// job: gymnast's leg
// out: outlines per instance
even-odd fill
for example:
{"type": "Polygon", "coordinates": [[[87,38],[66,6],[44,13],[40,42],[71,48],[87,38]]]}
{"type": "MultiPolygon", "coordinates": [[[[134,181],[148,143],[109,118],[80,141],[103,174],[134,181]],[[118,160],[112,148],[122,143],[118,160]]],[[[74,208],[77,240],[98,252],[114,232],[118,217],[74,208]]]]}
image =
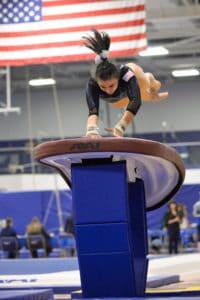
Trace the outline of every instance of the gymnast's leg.
{"type": "Polygon", "coordinates": [[[168,92],[165,92],[159,93],[159,91],[161,87],[161,82],[156,79],[153,74],[148,72],[146,74],[141,67],[133,63],[128,63],[127,66],[132,69],[135,74],[136,78],[137,78],[140,89],[142,101],[147,101],[145,102],[153,101],[151,102],[161,101],[167,98],[168,96],[168,92]]]}

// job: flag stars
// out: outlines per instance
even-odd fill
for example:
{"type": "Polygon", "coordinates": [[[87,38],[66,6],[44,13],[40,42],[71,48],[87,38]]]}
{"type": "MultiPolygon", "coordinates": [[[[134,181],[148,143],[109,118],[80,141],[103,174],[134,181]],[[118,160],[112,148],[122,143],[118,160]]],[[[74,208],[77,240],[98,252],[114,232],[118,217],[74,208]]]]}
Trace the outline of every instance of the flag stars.
{"type": "Polygon", "coordinates": [[[40,5],[39,7],[38,5],[34,7],[34,9],[35,11],[39,11],[40,9],[40,5]]]}
{"type": "Polygon", "coordinates": [[[8,15],[9,18],[13,18],[13,13],[11,12],[9,12],[8,15]]]}
{"type": "Polygon", "coordinates": [[[19,8],[22,8],[24,5],[24,3],[22,2],[19,3],[19,8]]]}
{"type": "Polygon", "coordinates": [[[20,18],[24,17],[24,12],[22,11],[19,12],[19,16],[20,18]]]}
{"type": "Polygon", "coordinates": [[[18,17],[14,17],[14,19],[13,19],[15,23],[18,23],[19,22],[19,18],[18,17]]]}
{"type": "Polygon", "coordinates": [[[41,19],[40,15],[35,15],[35,19],[34,17],[35,21],[40,21],[41,19]]]}
{"type": "Polygon", "coordinates": [[[29,22],[30,20],[29,16],[25,16],[24,20],[25,22],[29,22]]]}
{"type": "Polygon", "coordinates": [[[8,13],[8,9],[6,7],[5,9],[4,7],[3,12],[4,15],[8,13]]]}
{"type": "Polygon", "coordinates": [[[1,0],[0,7],[1,14],[0,15],[0,24],[9,24],[16,23],[31,22],[40,21],[41,19],[42,7],[41,9],[42,1],[43,0],[36,0],[32,1],[28,0],[1,0]]]}
{"type": "Polygon", "coordinates": [[[14,13],[18,13],[19,10],[18,7],[14,7],[13,11],[14,13]]]}
{"type": "Polygon", "coordinates": [[[8,7],[9,9],[13,8],[13,3],[8,3],[8,7]]]}
{"type": "Polygon", "coordinates": [[[29,7],[27,6],[25,6],[24,9],[25,12],[28,12],[29,11],[29,7]]]}
{"type": "Polygon", "coordinates": [[[35,15],[35,12],[34,11],[30,11],[29,13],[29,17],[30,15],[31,17],[35,15]]]}
{"type": "Polygon", "coordinates": [[[8,23],[8,18],[6,17],[3,18],[3,23],[8,23]]]}

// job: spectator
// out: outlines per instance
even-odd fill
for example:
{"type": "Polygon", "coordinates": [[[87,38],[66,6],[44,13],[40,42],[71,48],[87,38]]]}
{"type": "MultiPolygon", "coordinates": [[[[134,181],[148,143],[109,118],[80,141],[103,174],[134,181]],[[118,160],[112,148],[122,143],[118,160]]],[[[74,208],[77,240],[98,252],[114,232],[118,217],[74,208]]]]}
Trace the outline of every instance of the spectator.
{"type": "MultiPolygon", "coordinates": [[[[45,250],[48,257],[49,255],[52,250],[50,239],[50,235],[48,233],[45,229],[43,225],[42,225],[37,217],[33,217],[32,221],[27,227],[27,235],[40,235],[44,238],[45,244],[45,250]]],[[[31,254],[33,258],[37,258],[38,256],[37,249],[30,249],[31,254]]]]}
{"type": "Polygon", "coordinates": [[[65,227],[65,232],[70,234],[74,236],[74,224],[72,215],[69,215],[66,220],[65,227]]]}
{"type": "Polygon", "coordinates": [[[164,223],[168,233],[168,250],[169,254],[172,254],[174,252],[176,255],[178,252],[178,246],[180,239],[180,226],[181,218],[180,214],[178,210],[178,205],[176,201],[173,200],[169,202],[168,206],[168,210],[165,215],[164,218],[164,223]]]}
{"type": "MultiPolygon", "coordinates": [[[[74,240],[74,225],[73,216],[71,215],[69,215],[66,220],[65,227],[64,229],[67,234],[72,236],[74,240]]],[[[70,249],[70,256],[75,256],[76,253],[75,248],[73,245],[70,249]]]]}
{"type": "Polygon", "coordinates": [[[180,227],[181,229],[185,229],[189,228],[189,224],[188,215],[187,209],[185,205],[181,203],[178,204],[178,209],[180,216],[180,227]]]}
{"type": "Polygon", "coordinates": [[[194,202],[193,209],[193,215],[196,219],[197,217],[197,247],[199,252],[200,250],[200,198],[195,204],[194,202]]]}
{"type": "Polygon", "coordinates": [[[0,237],[16,237],[17,246],[16,247],[14,243],[13,245],[14,249],[10,251],[8,251],[8,258],[11,259],[16,258],[17,254],[17,249],[19,249],[19,245],[17,237],[17,233],[14,227],[13,226],[13,222],[11,218],[7,218],[6,220],[6,224],[4,228],[2,230],[0,235],[2,236],[0,237]]]}

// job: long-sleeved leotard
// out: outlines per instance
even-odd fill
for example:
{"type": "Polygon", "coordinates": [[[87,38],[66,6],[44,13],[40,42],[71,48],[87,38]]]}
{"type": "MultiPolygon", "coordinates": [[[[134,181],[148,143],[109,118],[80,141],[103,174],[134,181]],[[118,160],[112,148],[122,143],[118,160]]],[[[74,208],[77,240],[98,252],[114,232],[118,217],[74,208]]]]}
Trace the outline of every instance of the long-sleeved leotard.
{"type": "Polygon", "coordinates": [[[126,110],[129,111],[135,115],[138,111],[141,105],[141,96],[140,91],[137,80],[132,70],[126,66],[122,65],[119,68],[120,74],[118,87],[116,91],[115,91],[113,95],[109,95],[105,92],[101,90],[96,82],[93,78],[90,78],[86,88],[86,97],[89,110],[89,115],[94,115],[92,114],[99,115],[99,102],[101,99],[105,101],[110,103],[115,104],[119,103],[120,101],[127,100],[126,110]]]}

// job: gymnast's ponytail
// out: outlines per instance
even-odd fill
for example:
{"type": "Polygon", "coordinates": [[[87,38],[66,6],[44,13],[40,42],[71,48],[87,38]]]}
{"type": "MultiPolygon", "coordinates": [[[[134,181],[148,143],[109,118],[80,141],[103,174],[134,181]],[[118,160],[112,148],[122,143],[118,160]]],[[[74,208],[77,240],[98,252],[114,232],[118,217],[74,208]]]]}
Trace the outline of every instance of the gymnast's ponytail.
{"type": "Polygon", "coordinates": [[[98,55],[95,58],[96,69],[94,73],[94,75],[95,79],[108,80],[112,78],[119,78],[119,72],[115,65],[108,60],[108,54],[110,46],[111,41],[109,36],[108,34],[104,32],[100,32],[95,29],[92,29],[93,35],[94,36],[85,36],[82,38],[86,41],[84,41],[84,46],[90,49],[98,55]]]}

